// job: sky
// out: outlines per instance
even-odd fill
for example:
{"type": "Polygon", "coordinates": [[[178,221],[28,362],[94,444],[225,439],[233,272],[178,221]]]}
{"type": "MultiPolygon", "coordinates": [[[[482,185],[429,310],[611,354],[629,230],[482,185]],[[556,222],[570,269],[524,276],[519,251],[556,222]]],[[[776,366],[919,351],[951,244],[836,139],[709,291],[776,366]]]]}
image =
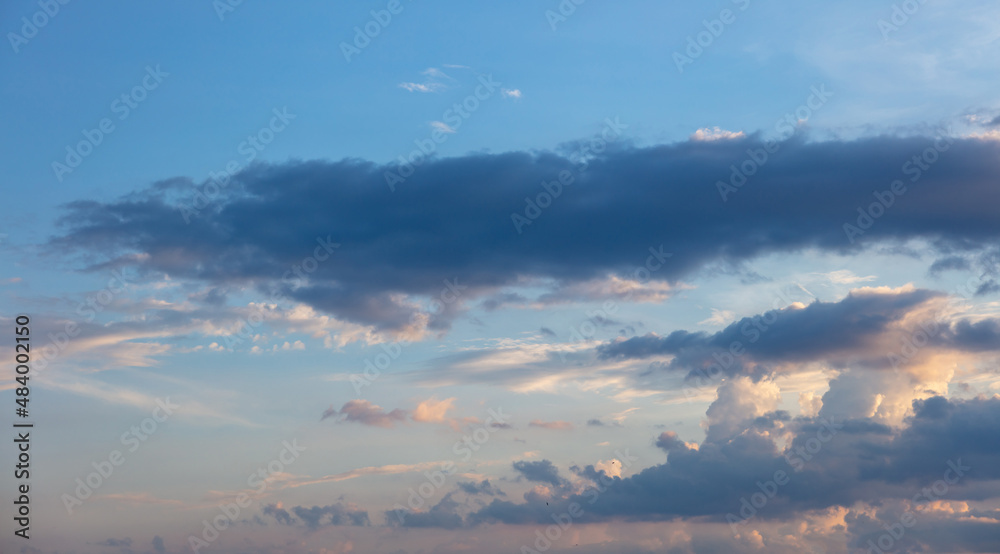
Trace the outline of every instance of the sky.
{"type": "Polygon", "coordinates": [[[939,0],[807,2],[748,0],[675,3],[583,0],[490,2],[382,0],[349,3],[210,0],[158,3],[33,0],[0,5],[3,198],[0,208],[0,300],[3,418],[10,426],[1,447],[0,551],[25,553],[498,553],[1000,552],[1000,157],[1000,6],[982,1],[939,0]],[[18,371],[20,335],[30,337],[27,380],[18,371]],[[30,468],[15,468],[27,443],[30,468]]]}

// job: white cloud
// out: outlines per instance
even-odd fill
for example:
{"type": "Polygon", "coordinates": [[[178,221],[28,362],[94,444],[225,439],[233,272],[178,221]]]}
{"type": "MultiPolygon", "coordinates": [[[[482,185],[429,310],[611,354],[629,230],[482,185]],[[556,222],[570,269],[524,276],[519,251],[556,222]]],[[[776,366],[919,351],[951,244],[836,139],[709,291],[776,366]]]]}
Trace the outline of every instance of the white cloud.
{"type": "Polygon", "coordinates": [[[403,82],[398,85],[399,87],[411,92],[421,92],[426,93],[437,92],[445,89],[446,85],[435,82],[420,83],[408,82],[403,82]]]}
{"type": "Polygon", "coordinates": [[[440,121],[433,121],[429,124],[432,128],[440,131],[445,133],[452,134],[458,132],[454,128],[440,121]]]}
{"type": "Polygon", "coordinates": [[[691,140],[696,141],[705,141],[728,140],[736,139],[745,137],[745,133],[741,131],[736,132],[727,130],[717,127],[711,128],[705,128],[699,129],[690,136],[691,140]]]}
{"type": "Polygon", "coordinates": [[[735,316],[734,312],[712,308],[711,311],[712,315],[708,318],[699,322],[699,325],[724,325],[734,320],[735,316]]]}

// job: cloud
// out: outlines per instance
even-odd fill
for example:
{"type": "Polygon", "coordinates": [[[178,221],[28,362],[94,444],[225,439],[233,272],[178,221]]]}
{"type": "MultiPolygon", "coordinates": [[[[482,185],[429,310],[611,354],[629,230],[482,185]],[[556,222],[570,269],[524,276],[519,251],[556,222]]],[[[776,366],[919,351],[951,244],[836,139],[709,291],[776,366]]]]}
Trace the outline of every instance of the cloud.
{"type": "Polygon", "coordinates": [[[957,351],[970,352],[1000,349],[998,320],[988,319],[973,323],[967,320],[946,320],[946,298],[943,293],[910,287],[896,289],[874,288],[855,289],[839,302],[816,301],[808,305],[794,303],[787,307],[744,318],[715,333],[676,331],[664,337],[651,333],[644,336],[616,340],[598,347],[599,357],[638,359],[660,356],[673,356],[665,368],[684,371],[693,376],[714,366],[729,374],[761,375],[780,370],[794,371],[805,363],[822,361],[837,368],[845,368],[852,365],[878,369],[898,369],[898,363],[915,364],[940,351],[957,351]],[[928,347],[916,349],[903,360],[904,346],[918,334],[928,347]],[[899,360],[890,357],[894,352],[899,360]]]}
{"type": "Polygon", "coordinates": [[[419,92],[424,93],[441,92],[449,87],[442,81],[447,80],[453,80],[452,78],[439,69],[431,67],[421,72],[426,78],[423,83],[411,82],[404,82],[397,85],[401,88],[410,92],[419,92]]]}
{"type": "MultiPolygon", "coordinates": [[[[629,477],[613,476],[592,466],[574,470],[578,476],[592,482],[587,492],[560,486],[560,479],[551,462],[518,462],[516,469],[527,478],[555,486],[547,496],[527,494],[523,503],[497,499],[466,518],[466,526],[501,522],[509,525],[546,524],[554,513],[562,513],[573,502],[584,508],[576,523],[684,520],[726,522],[727,514],[738,513],[742,501],[761,491],[759,484],[781,471],[788,477],[773,496],[754,510],[751,526],[736,525],[736,530],[760,529],[768,522],[818,517],[835,509],[856,531],[866,506],[887,506],[910,502],[931,484],[949,478],[947,499],[950,503],[981,501],[1000,497],[1000,487],[993,486],[1000,477],[1000,445],[988,439],[1000,431],[1000,396],[961,401],[935,397],[913,403],[913,414],[899,430],[862,418],[834,421],[811,417],[794,417],[776,412],[753,418],[758,409],[743,411],[747,418],[724,434],[709,438],[696,448],[681,442],[674,433],[663,433],[656,443],[667,453],[667,462],[644,469],[629,477]]],[[[982,540],[978,534],[1000,532],[1000,521],[994,516],[985,519],[972,543],[982,540]]],[[[959,525],[969,517],[960,511],[946,524],[959,525]]],[[[729,404],[737,397],[720,395],[713,407],[729,404]]]]}
{"type": "Polygon", "coordinates": [[[543,429],[563,431],[568,431],[573,429],[572,423],[564,421],[544,421],[536,419],[529,422],[529,426],[543,429]]]}
{"type": "Polygon", "coordinates": [[[691,135],[690,139],[693,141],[709,141],[726,140],[741,139],[747,137],[743,131],[734,132],[722,129],[717,126],[713,128],[705,128],[699,129],[691,135]]]}
{"type": "Polygon", "coordinates": [[[439,121],[433,121],[429,124],[433,129],[449,134],[453,134],[457,132],[455,129],[443,122],[439,121]]]}
{"type": "Polygon", "coordinates": [[[559,476],[557,468],[548,459],[535,462],[527,461],[517,461],[513,463],[513,469],[529,481],[545,483],[558,487],[563,486],[566,482],[563,478],[559,476]]]}
{"type": "Polygon", "coordinates": [[[456,512],[460,505],[452,499],[453,493],[448,493],[436,504],[426,511],[420,512],[409,510],[390,510],[385,513],[386,520],[390,526],[417,528],[431,528],[454,529],[463,526],[463,519],[456,512]]]}
{"type": "Polygon", "coordinates": [[[440,401],[432,398],[422,402],[415,408],[412,414],[413,421],[420,422],[442,422],[446,421],[446,414],[453,406],[455,398],[450,398],[440,401]]]}
{"type": "Polygon", "coordinates": [[[490,483],[486,478],[479,483],[471,482],[461,482],[457,483],[458,488],[463,492],[470,495],[506,496],[506,494],[498,488],[490,483]]]}
{"type": "Polygon", "coordinates": [[[522,96],[522,92],[518,89],[513,89],[501,88],[501,95],[505,98],[509,98],[520,99],[522,96]]]}
{"type": "Polygon", "coordinates": [[[643,287],[653,287],[649,301],[663,301],[680,279],[715,263],[737,264],[768,254],[811,248],[841,254],[918,239],[929,241],[939,251],[979,252],[1000,240],[1000,223],[988,209],[1000,199],[993,177],[1000,172],[1000,143],[968,139],[956,140],[889,211],[850,242],[843,225],[857,224],[858,212],[876,201],[871,192],[886,190],[894,179],[907,179],[898,164],[931,145],[935,139],[882,137],[853,141],[808,142],[798,135],[783,143],[781,155],[724,202],[715,184],[730,177],[723,168],[746,159],[746,151],[764,147],[756,136],[728,140],[692,141],[646,148],[628,147],[624,141],[590,160],[584,174],[573,160],[551,153],[476,154],[426,161],[393,193],[384,176],[397,167],[356,160],[295,162],[246,167],[197,215],[183,221],[195,198],[152,188],[110,202],[80,201],[70,204],[60,222],[64,231],[51,241],[49,252],[99,259],[90,269],[117,264],[147,275],[169,274],[172,279],[213,287],[240,286],[302,304],[356,326],[413,338],[446,331],[465,303],[529,282],[550,283],[557,290],[587,296],[616,295],[648,261],[656,267],[643,287]],[[564,171],[576,178],[555,201],[559,209],[546,209],[534,219],[525,218],[526,201],[544,192],[539,185],[564,171]],[[427,300],[441,293],[443,280],[456,278],[467,288],[451,310],[440,313],[426,307],[427,300]],[[304,279],[282,279],[327,242],[345,242],[304,279]],[[650,259],[650,248],[672,253],[668,260],[650,259]],[[578,241],[578,236],[601,235],[601,242],[578,241]],[[601,218],[593,218],[594,206],[600,206],[601,218]],[[518,213],[530,223],[516,224],[518,213]]]}
{"type": "Polygon", "coordinates": [[[403,82],[398,85],[399,87],[411,92],[420,92],[425,93],[438,92],[446,88],[445,84],[434,82],[417,83],[411,82],[403,82]]]}
{"type": "Polygon", "coordinates": [[[269,516],[281,525],[302,526],[310,530],[316,530],[322,527],[331,526],[370,526],[371,523],[367,512],[346,504],[340,503],[324,506],[294,506],[285,510],[280,503],[263,506],[262,512],[265,516],[269,516]]]}
{"type": "Polygon", "coordinates": [[[164,541],[160,536],[154,536],[151,543],[154,550],[157,554],[165,554],[166,552],[164,541]]]}
{"type": "Polygon", "coordinates": [[[406,421],[410,415],[407,411],[398,409],[388,412],[366,400],[349,400],[339,411],[331,407],[322,414],[321,421],[331,417],[338,417],[337,421],[343,421],[378,427],[389,428],[400,422],[406,421]]]}
{"type": "Polygon", "coordinates": [[[394,409],[388,412],[366,400],[360,399],[348,401],[338,410],[331,406],[322,413],[320,421],[332,418],[339,422],[359,423],[365,425],[389,428],[393,427],[398,423],[410,421],[420,423],[439,423],[449,425],[452,429],[459,430],[462,426],[478,422],[477,418],[453,418],[446,416],[453,407],[455,397],[439,401],[435,397],[421,402],[412,410],[394,409]]]}
{"type": "Polygon", "coordinates": [[[700,325],[723,325],[735,318],[735,314],[731,311],[712,308],[711,311],[712,316],[697,323],[700,325]]]}

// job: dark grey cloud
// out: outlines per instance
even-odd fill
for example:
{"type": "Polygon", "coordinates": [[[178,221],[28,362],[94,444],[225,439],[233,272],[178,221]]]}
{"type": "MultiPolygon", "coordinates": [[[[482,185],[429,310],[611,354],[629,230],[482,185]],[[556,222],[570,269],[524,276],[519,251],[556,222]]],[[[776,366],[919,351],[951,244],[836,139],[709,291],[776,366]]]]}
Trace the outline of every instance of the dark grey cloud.
{"type": "Polygon", "coordinates": [[[972,351],[991,351],[1000,350],[1000,320],[994,319],[986,319],[974,322],[963,320],[956,323],[944,332],[944,338],[947,343],[963,350],[972,351]]]}
{"type": "Polygon", "coordinates": [[[370,521],[367,511],[354,509],[341,503],[324,506],[294,506],[289,509],[282,508],[275,504],[266,505],[262,510],[263,515],[271,517],[280,524],[292,526],[298,525],[314,530],[327,526],[370,526],[370,521]]]}
{"type": "Polygon", "coordinates": [[[597,347],[598,356],[607,359],[639,359],[669,355],[674,357],[669,363],[654,366],[686,372],[689,377],[713,368],[713,373],[742,374],[758,378],[769,373],[768,364],[800,363],[823,360],[835,367],[863,366],[883,369],[893,367],[889,353],[902,351],[903,342],[888,341],[886,337],[912,338],[915,333],[924,332],[920,340],[934,348],[976,352],[1000,350],[1000,320],[937,322],[932,314],[925,316],[920,325],[900,328],[902,320],[917,311],[928,308],[930,302],[944,297],[943,293],[917,289],[894,293],[878,291],[854,291],[842,300],[834,302],[816,301],[803,308],[791,306],[744,318],[715,333],[675,331],[665,336],[653,334],[613,341],[597,347]]]}
{"type": "Polygon", "coordinates": [[[461,482],[457,483],[458,488],[463,492],[470,495],[506,496],[504,492],[489,482],[490,481],[485,479],[479,483],[471,482],[461,482]]]}
{"type": "Polygon", "coordinates": [[[678,436],[674,431],[665,431],[659,435],[655,443],[656,446],[661,449],[668,452],[675,450],[687,448],[683,441],[678,436]]]}
{"type": "Polygon", "coordinates": [[[527,461],[517,461],[513,463],[513,469],[526,479],[530,481],[546,483],[554,486],[559,487],[565,484],[565,480],[558,475],[558,470],[548,459],[535,462],[527,461]]]}
{"type": "Polygon", "coordinates": [[[456,529],[464,525],[463,519],[456,511],[462,506],[452,498],[452,493],[448,493],[436,504],[428,510],[421,512],[397,509],[385,512],[386,520],[390,526],[396,527],[456,529]]]}
{"type": "Polygon", "coordinates": [[[154,550],[157,554],[165,554],[166,550],[165,548],[164,541],[161,536],[154,536],[151,543],[154,550]]]}
{"type": "Polygon", "coordinates": [[[992,208],[1000,199],[995,177],[1000,173],[1000,146],[994,141],[956,140],[915,183],[900,167],[934,143],[933,137],[887,138],[812,143],[797,135],[724,203],[715,185],[763,143],[755,136],[740,140],[696,141],[645,148],[618,146],[591,160],[585,173],[577,173],[574,161],[553,153],[476,154],[428,161],[392,193],[383,176],[391,167],[358,160],[297,162],[249,167],[234,177],[199,215],[185,223],[181,209],[192,201],[183,185],[153,187],[112,202],[81,201],[70,204],[61,222],[65,231],[51,241],[55,252],[76,252],[90,268],[120,265],[219,287],[252,285],[267,293],[280,293],[347,320],[385,330],[398,330],[413,321],[421,309],[400,299],[402,295],[438,296],[446,279],[457,279],[467,289],[461,301],[430,315],[429,329],[444,330],[466,300],[530,279],[545,279],[571,291],[572,285],[611,274],[627,275],[662,247],[673,255],[652,273],[653,280],[672,282],[710,264],[738,265],[764,254],[814,248],[845,254],[872,245],[923,238],[947,255],[978,250],[1000,240],[1000,221],[992,208]],[[858,219],[857,207],[868,207],[897,178],[909,188],[852,244],[842,226],[858,219]],[[517,232],[510,215],[524,213],[528,198],[536,198],[563,170],[577,177],[537,218],[517,232]],[[342,244],[304,280],[281,279],[328,241],[342,244]]]}
{"type": "MultiPolygon", "coordinates": [[[[1000,397],[959,401],[936,397],[914,402],[914,413],[899,430],[865,418],[838,421],[809,417],[791,418],[787,413],[773,412],[762,419],[780,426],[794,437],[784,450],[778,450],[773,439],[760,431],[761,418],[752,418],[730,436],[707,439],[697,448],[687,447],[672,433],[664,433],[656,443],[668,453],[666,462],[645,469],[627,478],[611,477],[591,466],[572,468],[576,475],[595,484],[581,495],[568,487],[557,489],[556,498],[525,495],[525,503],[498,499],[468,516],[464,523],[548,524],[553,513],[563,513],[573,501],[582,507],[584,514],[574,521],[580,523],[616,520],[647,521],[693,518],[724,522],[727,514],[739,512],[741,500],[761,491],[760,484],[773,479],[779,470],[789,477],[752,517],[780,521],[800,516],[805,511],[865,502],[875,506],[906,501],[925,503],[937,498],[912,499],[943,479],[951,480],[943,499],[972,501],[1000,498],[1000,446],[1000,397]]],[[[969,544],[981,544],[985,536],[1000,536],[1000,525],[986,522],[983,527],[969,527],[973,534],[969,544]]],[[[519,467],[538,471],[538,481],[555,478],[554,466],[545,461],[519,467]]],[[[869,531],[857,526],[855,540],[869,531]]],[[[961,525],[953,520],[941,525],[961,525]]]]}
{"type": "Polygon", "coordinates": [[[951,270],[966,271],[971,268],[971,264],[969,260],[960,256],[949,256],[935,261],[930,267],[929,271],[932,275],[951,270]]]}

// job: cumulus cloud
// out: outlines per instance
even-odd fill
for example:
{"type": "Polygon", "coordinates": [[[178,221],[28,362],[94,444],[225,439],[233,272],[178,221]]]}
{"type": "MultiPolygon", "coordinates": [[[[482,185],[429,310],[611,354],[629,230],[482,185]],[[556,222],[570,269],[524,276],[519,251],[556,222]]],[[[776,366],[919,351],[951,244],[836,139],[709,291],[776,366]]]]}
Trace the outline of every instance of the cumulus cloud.
{"type": "MultiPolygon", "coordinates": [[[[802,517],[822,519],[833,512],[855,532],[849,540],[862,542],[875,528],[864,515],[870,506],[940,506],[928,486],[948,478],[947,502],[960,504],[958,511],[944,506],[954,517],[933,518],[960,545],[956,530],[975,520],[977,528],[967,544],[980,544],[984,536],[1000,532],[1000,520],[992,513],[978,520],[961,504],[1000,497],[1000,445],[990,439],[1000,430],[1000,396],[957,401],[939,397],[914,402],[912,414],[898,430],[865,418],[833,420],[774,412],[754,417],[771,401],[743,411],[742,424],[728,426],[728,433],[717,433],[696,447],[682,443],[674,433],[663,433],[656,443],[668,454],[666,462],[645,469],[629,477],[611,475],[592,466],[576,470],[577,475],[595,483],[589,492],[562,486],[563,482],[550,461],[516,463],[514,468],[526,478],[552,486],[546,495],[526,494],[522,504],[498,498],[466,518],[466,526],[499,521],[510,525],[550,523],[552,514],[566,511],[573,502],[584,508],[576,523],[635,520],[658,521],[695,518],[722,523],[742,508],[741,500],[761,491],[760,483],[773,479],[779,470],[787,477],[753,514],[754,522],[787,521],[802,517]],[[931,497],[915,500],[922,493],[931,497]]],[[[943,544],[922,533],[912,538],[918,544],[943,544]]],[[[757,524],[748,527],[736,521],[733,530],[750,532],[757,524]]],[[[721,392],[718,401],[722,404],[733,402],[721,392]]]]}
{"type": "Polygon", "coordinates": [[[539,482],[549,484],[559,488],[567,482],[558,475],[558,470],[548,459],[535,462],[527,461],[517,461],[513,463],[513,468],[523,477],[529,481],[539,482]]]}
{"type": "Polygon", "coordinates": [[[470,482],[461,482],[457,483],[458,488],[463,492],[470,495],[506,496],[504,492],[491,483],[488,479],[484,479],[480,483],[470,482]]]}

